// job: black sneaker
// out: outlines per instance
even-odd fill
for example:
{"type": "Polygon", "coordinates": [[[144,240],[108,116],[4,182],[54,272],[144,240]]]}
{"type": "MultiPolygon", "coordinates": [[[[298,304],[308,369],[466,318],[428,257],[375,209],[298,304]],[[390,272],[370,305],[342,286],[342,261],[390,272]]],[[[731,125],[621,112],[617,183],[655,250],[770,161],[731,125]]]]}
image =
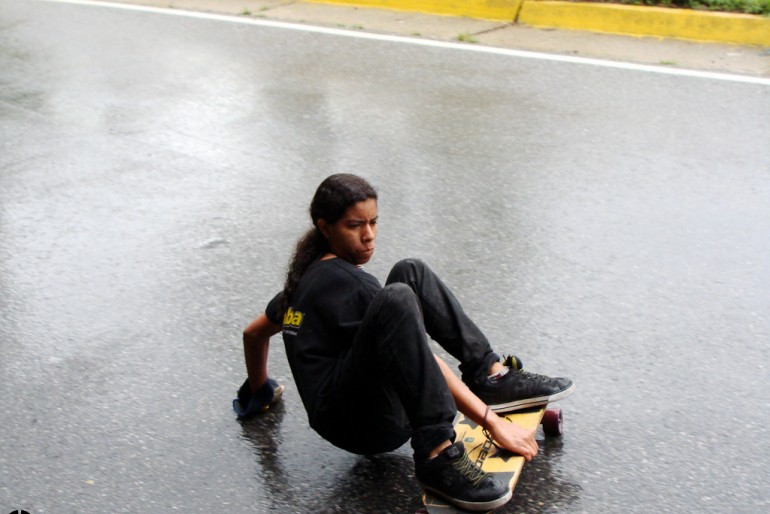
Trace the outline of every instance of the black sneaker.
{"type": "Polygon", "coordinates": [[[416,477],[423,488],[449,501],[460,508],[470,511],[485,511],[497,508],[508,502],[512,496],[512,491],[509,487],[477,467],[469,458],[461,442],[456,442],[445,449],[435,458],[415,463],[416,477]]]}
{"type": "Polygon", "coordinates": [[[471,390],[494,411],[505,412],[543,405],[565,398],[574,392],[575,386],[571,380],[566,378],[554,378],[529,372],[509,366],[508,371],[484,378],[468,385],[471,390]]]}

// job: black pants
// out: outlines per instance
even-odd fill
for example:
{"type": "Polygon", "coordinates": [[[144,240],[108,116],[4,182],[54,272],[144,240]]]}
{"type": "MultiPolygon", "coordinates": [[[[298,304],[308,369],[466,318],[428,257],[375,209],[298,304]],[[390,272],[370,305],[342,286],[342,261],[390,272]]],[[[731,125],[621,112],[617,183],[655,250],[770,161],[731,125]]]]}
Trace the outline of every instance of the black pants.
{"type": "Polygon", "coordinates": [[[470,320],[446,285],[422,261],[410,259],[399,262],[390,273],[385,286],[376,296],[368,308],[351,349],[341,360],[337,369],[331,396],[321,412],[316,410],[316,428],[322,436],[337,446],[357,454],[374,454],[394,450],[402,445],[411,437],[415,459],[425,459],[431,450],[446,440],[455,440],[453,421],[457,408],[429,345],[427,334],[461,362],[460,368],[464,377],[476,377],[486,373],[493,362],[499,359],[478,327],[470,320]]]}

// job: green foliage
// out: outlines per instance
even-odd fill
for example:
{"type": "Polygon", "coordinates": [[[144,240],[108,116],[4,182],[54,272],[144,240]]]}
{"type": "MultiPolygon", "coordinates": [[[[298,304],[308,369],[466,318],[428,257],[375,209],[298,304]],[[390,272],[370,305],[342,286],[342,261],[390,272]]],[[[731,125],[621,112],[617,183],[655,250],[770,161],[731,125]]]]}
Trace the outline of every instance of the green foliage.
{"type": "Polygon", "coordinates": [[[766,15],[770,14],[770,0],[687,0],[692,8],[702,7],[707,9],[716,11],[739,12],[750,14],[762,14],[766,15]]]}
{"type": "Polygon", "coordinates": [[[763,15],[770,16],[770,0],[593,0],[606,3],[617,3],[631,5],[641,5],[690,9],[741,13],[763,15]]]}

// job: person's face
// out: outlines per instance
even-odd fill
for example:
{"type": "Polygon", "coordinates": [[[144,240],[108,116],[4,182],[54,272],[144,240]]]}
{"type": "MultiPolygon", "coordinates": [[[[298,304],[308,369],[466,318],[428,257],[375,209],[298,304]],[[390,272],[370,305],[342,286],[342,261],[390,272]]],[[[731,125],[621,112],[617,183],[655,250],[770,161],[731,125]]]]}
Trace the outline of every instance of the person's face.
{"type": "Polygon", "coordinates": [[[371,198],[352,205],[339,220],[331,225],[322,219],[318,221],[318,227],[327,240],[333,253],[338,257],[357,265],[365,264],[371,259],[375,247],[374,243],[377,233],[377,226],[378,214],[377,203],[375,199],[371,198]]]}

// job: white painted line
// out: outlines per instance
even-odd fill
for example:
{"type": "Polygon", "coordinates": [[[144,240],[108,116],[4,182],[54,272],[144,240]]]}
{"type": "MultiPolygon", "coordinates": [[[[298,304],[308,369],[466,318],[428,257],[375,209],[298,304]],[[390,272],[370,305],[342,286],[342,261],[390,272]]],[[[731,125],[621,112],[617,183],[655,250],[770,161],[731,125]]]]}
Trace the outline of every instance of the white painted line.
{"type": "Polygon", "coordinates": [[[767,78],[648,65],[536,52],[491,47],[479,45],[447,42],[403,36],[387,35],[293,23],[251,18],[243,16],[216,14],[169,8],[160,8],[130,4],[85,0],[43,0],[49,2],[101,7],[170,15],[282,29],[376,41],[397,43],[514,57],[603,67],[642,72],[770,86],[770,78],[767,78]]]}

